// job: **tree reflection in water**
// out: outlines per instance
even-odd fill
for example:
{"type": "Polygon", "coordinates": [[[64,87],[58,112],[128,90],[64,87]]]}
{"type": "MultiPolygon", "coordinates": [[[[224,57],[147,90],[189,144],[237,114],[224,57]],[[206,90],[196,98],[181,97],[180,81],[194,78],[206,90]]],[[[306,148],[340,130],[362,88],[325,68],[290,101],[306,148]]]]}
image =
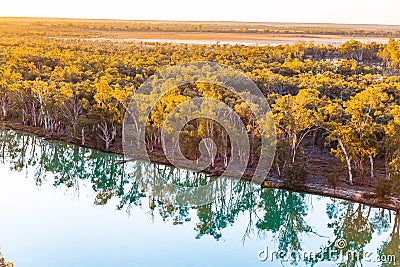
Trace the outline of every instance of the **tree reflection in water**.
{"type": "MultiPolygon", "coordinates": [[[[84,183],[90,185],[95,193],[94,204],[99,205],[106,205],[110,199],[118,200],[117,209],[130,213],[131,207],[143,205],[143,199],[148,198],[149,210],[153,217],[157,211],[164,221],[170,221],[174,224],[182,224],[193,219],[190,210],[195,209],[198,221],[195,228],[195,239],[208,235],[217,240],[221,239],[223,229],[234,224],[239,215],[245,214],[248,224],[243,236],[243,243],[246,238],[255,236],[262,239],[269,235],[279,244],[278,249],[286,252],[303,250],[301,237],[305,234],[317,234],[305,219],[309,212],[306,200],[307,195],[283,190],[262,189],[250,183],[226,179],[215,179],[206,175],[162,165],[138,161],[125,163],[122,156],[79,147],[56,141],[48,141],[36,136],[10,130],[1,130],[0,158],[3,163],[7,163],[12,170],[20,172],[33,172],[37,186],[51,182],[56,187],[65,187],[79,195],[79,188],[84,183]],[[177,184],[193,187],[204,185],[214,181],[214,202],[198,207],[183,207],[176,204],[179,197],[197,197],[193,195],[178,196],[177,192],[170,190],[169,184],[177,184]],[[227,189],[231,194],[226,194],[227,189]]],[[[339,266],[355,266],[360,264],[366,245],[370,243],[374,232],[380,233],[391,230],[390,239],[383,242],[376,253],[382,257],[386,255],[400,255],[400,214],[393,216],[391,211],[374,209],[366,205],[333,199],[327,206],[326,213],[329,219],[326,227],[333,229],[334,238],[327,239],[325,244],[321,244],[317,257],[310,257],[305,259],[308,264],[313,265],[320,261],[333,261],[324,252],[328,249],[336,249],[338,240],[344,240],[346,245],[343,249],[344,253],[355,250],[362,256],[344,263],[338,263],[339,266]]],[[[382,263],[382,266],[393,266],[393,263],[382,263]]]]}

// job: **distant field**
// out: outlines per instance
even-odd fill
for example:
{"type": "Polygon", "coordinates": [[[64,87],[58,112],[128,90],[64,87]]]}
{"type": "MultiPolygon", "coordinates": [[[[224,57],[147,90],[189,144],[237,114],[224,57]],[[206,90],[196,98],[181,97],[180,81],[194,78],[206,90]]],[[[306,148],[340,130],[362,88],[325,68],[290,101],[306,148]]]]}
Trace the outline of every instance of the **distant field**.
{"type": "Polygon", "coordinates": [[[389,36],[400,38],[400,25],[365,25],[286,23],[232,22],[191,22],[169,21],[141,21],[107,20],[71,19],[39,18],[0,18],[0,34],[5,35],[36,35],[57,38],[86,38],[92,40],[107,40],[131,42],[163,42],[178,43],[211,44],[219,43],[224,44],[267,45],[294,44],[300,42],[313,42],[317,44],[324,44],[339,45],[351,39],[355,39],[364,43],[376,42],[381,43],[386,43],[389,36]]]}
{"type": "Polygon", "coordinates": [[[313,42],[316,44],[323,44],[340,45],[351,39],[354,39],[366,43],[374,42],[381,43],[387,43],[388,39],[387,37],[353,37],[337,35],[305,34],[270,34],[248,33],[215,33],[209,32],[205,33],[201,32],[167,32],[115,32],[114,34],[116,39],[120,39],[122,41],[134,41],[157,42],[185,43],[206,44],[213,44],[217,43],[224,44],[266,45],[271,45],[292,44],[300,42],[313,42]]]}

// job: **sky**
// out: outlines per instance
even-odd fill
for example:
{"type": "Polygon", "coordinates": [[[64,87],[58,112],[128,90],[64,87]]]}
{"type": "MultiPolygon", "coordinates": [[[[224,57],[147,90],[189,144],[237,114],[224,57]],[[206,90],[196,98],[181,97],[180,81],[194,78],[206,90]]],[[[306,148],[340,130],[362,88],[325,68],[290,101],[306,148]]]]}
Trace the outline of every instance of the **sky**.
{"type": "Polygon", "coordinates": [[[135,20],[177,20],[200,21],[238,21],[261,22],[294,22],[327,23],[370,24],[381,24],[400,25],[400,0],[394,0],[282,0],[247,0],[243,1],[227,0],[199,0],[195,1],[185,0],[79,0],[58,1],[54,0],[3,0],[0,4],[0,16],[37,17],[86,18],[122,19],[135,20]]]}

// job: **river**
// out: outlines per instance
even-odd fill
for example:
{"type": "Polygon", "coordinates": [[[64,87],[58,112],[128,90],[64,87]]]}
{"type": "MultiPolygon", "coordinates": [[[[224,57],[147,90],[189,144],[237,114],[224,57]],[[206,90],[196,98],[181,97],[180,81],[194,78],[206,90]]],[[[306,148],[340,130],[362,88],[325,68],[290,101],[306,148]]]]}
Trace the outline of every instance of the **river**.
{"type": "Polygon", "coordinates": [[[208,183],[211,177],[158,164],[142,162],[124,162],[122,156],[80,147],[57,141],[51,141],[29,134],[0,128],[0,251],[8,261],[13,261],[16,267],[91,266],[313,266],[394,266],[399,250],[400,215],[392,211],[374,208],[361,204],[332,198],[275,189],[263,189],[248,182],[229,181],[230,194],[220,194],[212,203],[197,207],[180,207],[169,197],[167,202],[163,196],[169,193],[156,186],[160,180],[164,182],[181,180],[186,177],[186,183],[208,183]]]}

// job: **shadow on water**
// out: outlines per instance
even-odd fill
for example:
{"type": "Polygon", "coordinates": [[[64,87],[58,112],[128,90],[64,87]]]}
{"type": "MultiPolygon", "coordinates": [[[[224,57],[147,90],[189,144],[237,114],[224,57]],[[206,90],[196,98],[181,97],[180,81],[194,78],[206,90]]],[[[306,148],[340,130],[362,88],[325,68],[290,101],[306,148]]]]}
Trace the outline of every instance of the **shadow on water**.
{"type": "Polygon", "coordinates": [[[145,207],[153,217],[157,212],[164,221],[174,224],[185,224],[196,217],[195,238],[200,239],[205,236],[210,236],[217,240],[222,239],[223,229],[233,225],[239,216],[245,214],[247,221],[247,226],[242,238],[243,245],[247,238],[267,239],[272,237],[281,254],[274,255],[283,263],[295,264],[300,260],[312,266],[320,262],[328,262],[342,266],[359,266],[379,258],[381,266],[395,266],[393,255],[400,255],[400,215],[387,210],[373,208],[366,205],[340,200],[326,198],[326,210],[314,210],[310,215],[314,200],[324,198],[289,191],[273,189],[263,189],[250,183],[232,180],[215,183],[216,195],[213,202],[199,207],[182,207],[176,204],[176,199],[164,184],[174,183],[192,187],[204,185],[213,181],[212,177],[163,165],[138,161],[123,163],[123,156],[79,147],[56,141],[48,141],[36,136],[10,130],[0,130],[0,162],[8,165],[13,171],[24,172],[33,171],[35,182],[38,187],[46,183],[51,183],[56,187],[63,187],[78,194],[82,184],[88,184],[95,193],[93,201],[95,205],[108,205],[111,199],[117,200],[117,209],[131,214],[132,207],[142,206],[142,199],[148,199],[149,207],[145,207]],[[332,237],[319,232],[308,222],[310,217],[319,216],[325,212],[328,218],[326,228],[334,232],[332,237]],[[304,250],[302,239],[306,235],[314,235],[320,237],[317,251],[308,253],[304,250]],[[386,231],[388,238],[374,247],[375,251],[366,250],[367,246],[373,242],[373,233],[379,235],[386,231]],[[344,255],[348,257],[345,262],[337,258],[344,255]]]}

